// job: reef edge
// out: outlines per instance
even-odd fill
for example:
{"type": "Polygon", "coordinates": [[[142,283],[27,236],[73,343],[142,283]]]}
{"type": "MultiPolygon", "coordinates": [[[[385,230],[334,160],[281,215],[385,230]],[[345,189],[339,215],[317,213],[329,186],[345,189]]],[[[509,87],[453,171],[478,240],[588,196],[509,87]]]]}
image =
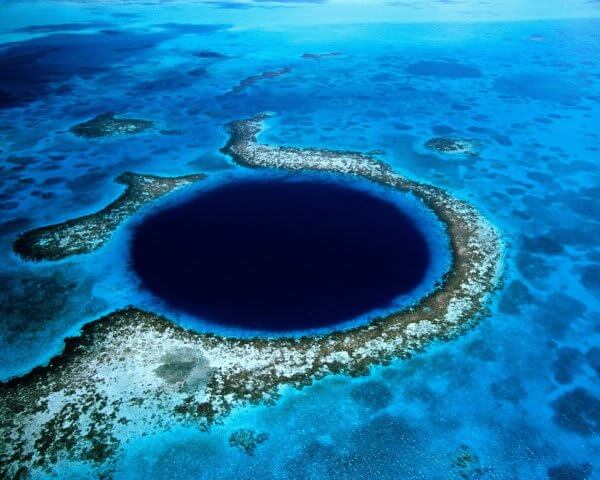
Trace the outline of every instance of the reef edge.
{"type": "Polygon", "coordinates": [[[110,314],[84,326],[80,336],[66,340],[64,351],[45,366],[0,385],[0,433],[5,440],[0,449],[0,476],[10,478],[33,469],[49,469],[63,461],[75,460],[92,462],[107,469],[121,445],[133,436],[158,432],[178,424],[190,424],[205,428],[220,420],[235,407],[251,403],[272,403],[284,385],[300,388],[330,374],[365,375],[371,366],[410,356],[435,340],[447,340],[465,331],[485,313],[488,297],[499,283],[502,269],[503,249],[500,233],[469,204],[455,198],[442,189],[408,180],[393,172],[385,163],[361,153],[273,146],[258,143],[257,136],[269,114],[262,114],[248,119],[229,123],[230,140],[222,150],[240,164],[255,168],[277,168],[292,171],[311,170],[355,175],[415,195],[436,213],[447,229],[453,258],[451,269],[438,287],[413,307],[348,330],[296,338],[232,338],[187,330],[156,314],[131,307],[110,314]]]}

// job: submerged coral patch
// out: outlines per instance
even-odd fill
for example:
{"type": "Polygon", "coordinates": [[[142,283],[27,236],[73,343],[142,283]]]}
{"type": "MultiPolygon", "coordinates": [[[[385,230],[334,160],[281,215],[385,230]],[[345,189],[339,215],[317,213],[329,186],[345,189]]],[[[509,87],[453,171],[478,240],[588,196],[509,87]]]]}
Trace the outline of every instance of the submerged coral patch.
{"type": "Polygon", "coordinates": [[[475,156],[479,154],[480,147],[479,143],[475,141],[457,137],[436,137],[429,140],[425,143],[425,147],[440,153],[449,154],[461,154],[471,156],[475,156]]]}
{"type": "Polygon", "coordinates": [[[408,65],[406,69],[407,73],[415,75],[448,78],[474,78],[483,76],[478,68],[454,62],[446,61],[439,61],[423,60],[408,65]]]}
{"type": "Polygon", "coordinates": [[[319,60],[323,58],[329,57],[333,57],[342,55],[342,53],[340,52],[328,52],[324,53],[304,53],[300,58],[314,60],[319,60]]]}
{"type": "Polygon", "coordinates": [[[556,75],[533,73],[525,73],[497,78],[494,83],[495,90],[502,95],[513,97],[520,98],[552,102],[574,103],[580,99],[581,95],[577,86],[572,83],[568,80],[556,75]]]}
{"type": "Polygon", "coordinates": [[[0,275],[0,317],[2,321],[0,333],[9,343],[14,343],[34,332],[41,331],[46,328],[56,319],[66,315],[69,309],[76,309],[79,314],[94,313],[98,302],[93,296],[89,282],[78,283],[58,272],[46,276],[39,275],[35,276],[14,272],[0,275]],[[84,296],[89,300],[86,305],[78,305],[72,300],[76,295],[84,296]]]}
{"type": "Polygon", "coordinates": [[[68,88],[75,77],[83,76],[88,78],[101,73],[114,72],[113,67],[129,60],[138,52],[152,47],[169,37],[164,33],[142,33],[108,30],[93,33],[77,34],[73,29],[70,34],[58,32],[22,41],[10,43],[0,51],[0,109],[20,106],[39,99],[54,92],[60,92],[62,88],[68,88]]]}
{"type": "Polygon", "coordinates": [[[203,50],[192,53],[194,56],[199,58],[206,59],[221,59],[228,58],[228,56],[223,54],[219,52],[208,50],[203,50]]]}
{"type": "Polygon", "coordinates": [[[236,447],[246,452],[250,456],[254,454],[256,447],[268,439],[268,434],[264,432],[258,433],[249,429],[239,429],[230,435],[229,442],[232,447],[236,447]]]}
{"type": "Polygon", "coordinates": [[[482,467],[480,461],[479,456],[467,445],[462,444],[454,454],[454,457],[451,464],[452,468],[457,472],[460,477],[466,480],[476,480],[484,477],[487,469],[482,467]]]}
{"type": "Polygon", "coordinates": [[[266,79],[273,79],[278,77],[289,73],[292,71],[290,67],[285,67],[275,70],[262,72],[262,73],[250,76],[242,80],[238,85],[231,89],[228,93],[230,95],[238,95],[245,91],[246,89],[259,82],[266,79]]]}

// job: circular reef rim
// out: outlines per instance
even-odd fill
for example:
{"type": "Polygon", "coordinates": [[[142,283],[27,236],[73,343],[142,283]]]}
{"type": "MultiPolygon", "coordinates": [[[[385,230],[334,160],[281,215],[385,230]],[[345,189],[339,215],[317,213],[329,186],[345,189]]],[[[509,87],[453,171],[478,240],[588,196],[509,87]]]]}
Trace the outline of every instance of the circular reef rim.
{"type": "MultiPolygon", "coordinates": [[[[175,318],[178,324],[197,331],[240,337],[259,336],[269,338],[331,333],[367,324],[374,319],[412,307],[442,283],[450,267],[452,258],[449,239],[444,225],[430,208],[413,195],[362,179],[331,173],[262,171],[246,171],[214,177],[139,217],[129,230],[126,245],[129,268],[140,282],[137,292],[151,305],[151,310],[175,318]],[[255,241],[258,234],[237,215],[251,215],[263,230],[266,220],[257,217],[256,208],[273,216],[274,226],[266,226],[270,251],[265,251],[262,239],[255,241]],[[294,198],[297,192],[252,206],[262,187],[273,189],[284,187],[288,190],[308,188],[305,197],[294,198]],[[325,271],[307,287],[273,269],[281,266],[297,273],[299,279],[311,263],[325,271]],[[305,235],[298,223],[319,232],[318,238],[333,233],[339,235],[325,243],[312,235],[305,235]],[[260,266],[271,261],[274,256],[270,273],[281,277],[277,284],[258,271],[260,266]],[[305,215],[305,210],[317,212],[320,216],[329,215],[329,222],[305,215]],[[344,205],[338,205],[328,195],[346,196],[344,205]],[[234,189],[255,188],[251,197],[243,198],[247,193],[234,189]],[[334,232],[335,228],[350,228],[358,226],[365,231],[350,230],[334,232]],[[363,217],[338,220],[336,214],[363,217]],[[346,255],[339,266],[334,263],[340,260],[342,248],[346,255]],[[411,285],[389,283],[396,281],[413,281],[411,285]],[[281,233],[282,214],[287,217],[281,233]],[[411,233],[416,245],[408,244],[411,233]],[[288,228],[297,238],[288,238],[288,228]],[[402,246],[415,252],[400,252],[402,246]],[[373,264],[364,262],[370,254],[373,264]],[[209,307],[225,310],[213,313],[209,307]],[[249,256],[258,257],[255,265],[249,256]],[[420,271],[407,272],[412,266],[420,271]],[[350,298],[354,305],[344,305],[350,298]]],[[[274,197],[283,195],[275,190],[274,197]]]]}
{"type": "MultiPolygon", "coordinates": [[[[348,330],[293,338],[236,338],[188,330],[163,316],[134,307],[125,308],[86,324],[78,337],[67,339],[64,351],[42,367],[0,385],[0,437],[6,439],[0,447],[0,477],[13,478],[35,470],[46,471],[66,459],[103,465],[108,472],[121,447],[133,436],[143,432],[147,435],[190,424],[206,429],[239,406],[255,403],[269,404],[277,400],[282,386],[300,388],[330,374],[367,375],[371,367],[414,355],[433,341],[447,340],[469,329],[486,311],[487,300],[500,283],[503,266],[503,244],[500,232],[471,205],[440,188],[410,180],[394,172],[388,165],[368,155],[352,152],[275,146],[258,143],[257,136],[269,113],[229,123],[230,140],[222,151],[240,165],[256,168],[301,171],[336,172],[365,179],[413,194],[434,211],[447,228],[452,254],[452,265],[442,285],[411,308],[382,317],[348,330]]],[[[71,240],[68,246],[89,245],[88,252],[98,247],[125,218],[147,201],[200,178],[174,180],[138,178],[126,197],[101,212],[43,230],[38,238],[48,236],[60,243],[61,232],[71,240]]],[[[51,251],[61,258],[79,250],[56,250],[56,243],[49,243],[51,251]]],[[[41,257],[47,258],[44,241],[34,243],[41,257]]]]}

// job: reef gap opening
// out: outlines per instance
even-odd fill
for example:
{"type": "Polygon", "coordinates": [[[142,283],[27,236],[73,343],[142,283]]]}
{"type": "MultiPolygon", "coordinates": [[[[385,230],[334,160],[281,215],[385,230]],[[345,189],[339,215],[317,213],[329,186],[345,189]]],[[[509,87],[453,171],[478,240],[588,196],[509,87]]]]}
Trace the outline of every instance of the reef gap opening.
{"type": "Polygon", "coordinates": [[[171,307],[216,324],[248,330],[283,332],[329,327],[391,305],[397,297],[415,289],[423,279],[432,259],[427,240],[414,219],[395,204],[364,189],[332,179],[307,177],[247,178],[233,181],[196,193],[175,204],[147,216],[134,229],[131,241],[130,264],[141,280],[142,286],[171,307]]]}

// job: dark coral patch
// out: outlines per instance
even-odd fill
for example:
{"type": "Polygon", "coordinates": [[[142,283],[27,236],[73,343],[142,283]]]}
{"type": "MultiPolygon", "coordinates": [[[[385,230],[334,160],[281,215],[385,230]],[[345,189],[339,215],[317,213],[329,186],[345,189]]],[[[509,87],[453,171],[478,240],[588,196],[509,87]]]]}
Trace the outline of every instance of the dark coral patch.
{"type": "Polygon", "coordinates": [[[93,119],[74,126],[70,129],[75,135],[88,138],[94,138],[119,135],[127,135],[139,133],[149,129],[155,124],[152,121],[126,118],[115,118],[115,115],[111,113],[105,113],[97,116],[93,119]]]}
{"type": "Polygon", "coordinates": [[[268,79],[273,79],[291,72],[291,67],[285,67],[280,69],[270,71],[266,71],[259,74],[254,75],[247,77],[241,81],[238,85],[231,89],[229,93],[231,95],[238,95],[251,86],[263,80],[268,79]]]}
{"type": "Polygon", "coordinates": [[[193,53],[194,56],[199,58],[208,59],[221,59],[228,58],[228,56],[223,54],[219,52],[208,50],[202,50],[197,52],[193,53]]]}
{"type": "Polygon", "coordinates": [[[560,396],[551,404],[554,411],[554,419],[557,424],[565,429],[585,436],[600,433],[600,400],[584,388],[578,387],[560,396]]]}
{"type": "Polygon", "coordinates": [[[338,56],[343,55],[339,52],[329,52],[327,53],[304,53],[302,56],[303,59],[309,59],[318,60],[322,58],[338,56]]]}
{"type": "Polygon", "coordinates": [[[476,78],[482,76],[481,71],[477,68],[453,62],[445,61],[419,61],[409,65],[406,69],[407,73],[414,75],[439,77],[444,78],[451,78],[455,79],[460,78],[476,78]]]}
{"type": "Polygon", "coordinates": [[[0,54],[0,108],[8,108],[22,105],[54,92],[60,93],[66,82],[77,76],[85,78],[89,78],[101,73],[114,70],[114,67],[129,59],[138,52],[152,47],[168,37],[163,33],[154,33],[142,34],[127,32],[104,31],[91,34],[78,34],[58,33],[25,41],[6,44],[4,49],[0,54]]]}
{"type": "Polygon", "coordinates": [[[9,163],[22,166],[26,166],[38,162],[37,158],[33,156],[9,156],[6,161],[9,163]]]}
{"type": "Polygon", "coordinates": [[[510,282],[504,291],[500,303],[499,308],[502,313],[514,315],[520,314],[522,307],[529,305],[533,298],[527,286],[523,283],[517,280],[510,282]]]}
{"type": "Polygon", "coordinates": [[[3,210],[12,210],[16,209],[19,205],[19,203],[15,201],[7,201],[5,202],[0,202],[0,209],[3,210]]]}
{"type": "Polygon", "coordinates": [[[600,376],[600,347],[592,347],[586,354],[586,358],[591,368],[595,371],[598,376],[600,376]]]}
{"type": "Polygon", "coordinates": [[[474,452],[472,448],[463,444],[457,450],[454,454],[451,464],[452,467],[460,477],[466,480],[472,480],[481,479],[486,473],[487,469],[482,466],[478,455],[474,452]]]}
{"type": "Polygon", "coordinates": [[[526,249],[522,249],[516,256],[516,264],[519,271],[527,280],[532,282],[541,280],[547,278],[552,270],[551,266],[544,258],[544,257],[533,254],[526,249]]]}
{"type": "Polygon", "coordinates": [[[13,30],[14,32],[35,34],[44,33],[69,32],[97,29],[105,28],[113,26],[113,24],[106,22],[88,22],[86,23],[71,23],[53,24],[33,25],[20,28],[13,30]]]}
{"type": "Polygon", "coordinates": [[[351,398],[360,405],[370,410],[378,411],[387,407],[391,402],[393,398],[392,392],[390,390],[383,382],[377,381],[370,381],[359,384],[350,391],[351,398]]]}
{"type": "Polygon", "coordinates": [[[500,94],[512,97],[516,97],[553,102],[573,103],[580,98],[580,93],[577,86],[566,80],[560,78],[555,75],[531,74],[520,74],[498,78],[494,83],[495,88],[500,94]]]}
{"type": "Polygon", "coordinates": [[[523,399],[527,397],[527,392],[518,377],[513,376],[490,384],[490,389],[492,394],[497,400],[509,402],[514,404],[518,404],[523,399]]]}
{"type": "Polygon", "coordinates": [[[24,217],[18,217],[6,221],[0,222],[0,235],[16,232],[25,228],[31,223],[31,219],[24,217]]]}
{"type": "Polygon", "coordinates": [[[512,141],[510,137],[506,135],[500,134],[492,134],[492,138],[500,145],[505,146],[510,146],[512,145],[512,141]]]}
{"type": "Polygon", "coordinates": [[[403,131],[407,131],[412,129],[413,127],[410,125],[409,125],[399,122],[395,123],[392,124],[392,125],[396,130],[403,131]]]}
{"type": "Polygon", "coordinates": [[[452,133],[456,130],[454,128],[447,125],[435,125],[433,126],[432,127],[432,132],[436,135],[447,135],[452,133]]]}
{"type": "Polygon", "coordinates": [[[91,285],[84,283],[78,283],[58,273],[50,275],[38,275],[34,276],[12,272],[8,274],[0,275],[0,318],[2,319],[1,330],[3,337],[10,343],[21,340],[34,332],[40,332],[58,318],[67,314],[68,309],[79,309],[86,313],[96,314],[102,302],[91,295],[91,285]],[[86,304],[81,304],[73,299],[77,298],[88,298],[86,304]]]}
{"type": "Polygon", "coordinates": [[[429,140],[425,143],[425,147],[440,153],[451,154],[461,154],[471,156],[476,156],[479,152],[479,145],[476,141],[455,137],[436,137],[429,140]]]}
{"type": "Polygon", "coordinates": [[[545,255],[556,255],[561,254],[564,250],[563,245],[550,235],[540,235],[532,237],[524,237],[523,242],[527,250],[533,253],[539,253],[545,255]]]}
{"type": "Polygon", "coordinates": [[[316,440],[303,449],[286,464],[286,472],[289,478],[299,479],[318,478],[335,480],[364,479],[372,477],[375,471],[375,479],[404,479],[415,478],[413,463],[405,459],[417,458],[422,452],[422,445],[415,429],[406,420],[387,414],[375,416],[371,421],[362,423],[359,427],[351,430],[334,444],[327,443],[316,440]]]}
{"type": "Polygon", "coordinates": [[[250,429],[239,429],[230,435],[229,440],[230,445],[241,449],[249,455],[253,455],[256,447],[268,439],[268,434],[263,432],[257,433],[250,429]]]}
{"type": "Polygon", "coordinates": [[[583,267],[580,274],[581,281],[582,285],[595,294],[600,294],[600,264],[594,264],[583,267]]]}
{"type": "Polygon", "coordinates": [[[162,135],[171,136],[176,136],[183,135],[185,132],[183,130],[177,129],[167,129],[163,130],[161,130],[158,132],[162,135]]]}
{"type": "Polygon", "coordinates": [[[576,464],[568,464],[568,463],[556,465],[549,468],[547,472],[549,480],[585,480],[589,479],[592,473],[593,469],[592,465],[588,462],[576,464]]]}
{"type": "Polygon", "coordinates": [[[561,384],[567,384],[572,382],[575,376],[579,372],[583,359],[583,354],[578,349],[565,347],[560,349],[557,351],[553,367],[555,380],[561,384]]]}

